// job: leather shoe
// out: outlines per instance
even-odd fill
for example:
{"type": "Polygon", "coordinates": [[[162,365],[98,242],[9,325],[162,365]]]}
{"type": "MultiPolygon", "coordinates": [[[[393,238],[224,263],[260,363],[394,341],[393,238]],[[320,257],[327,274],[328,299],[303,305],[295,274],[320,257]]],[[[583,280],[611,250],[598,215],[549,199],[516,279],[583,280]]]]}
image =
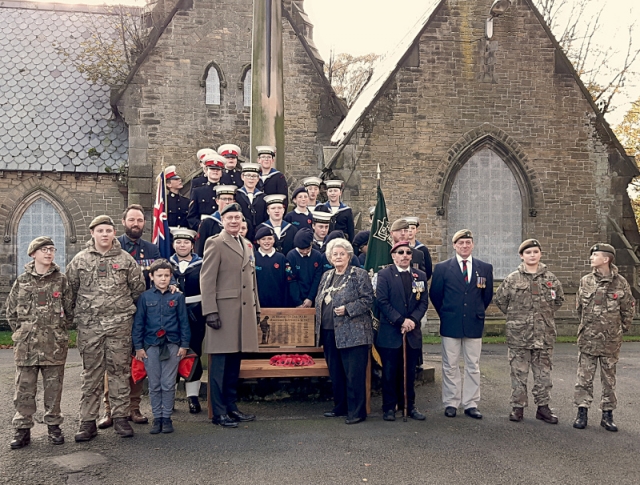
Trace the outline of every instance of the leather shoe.
{"type": "Polygon", "coordinates": [[[228,416],[232,419],[237,422],[248,422],[256,420],[256,416],[252,414],[247,414],[243,413],[238,410],[228,412],[228,416]]]}
{"type": "Polygon", "coordinates": [[[230,418],[229,415],[225,414],[225,415],[214,416],[212,420],[212,424],[218,425],[227,428],[237,428],[238,426],[237,422],[230,418]]]}
{"type": "Polygon", "coordinates": [[[106,429],[112,426],[113,426],[113,421],[110,413],[105,413],[103,417],[98,421],[97,427],[100,429],[106,429]]]}
{"type": "Polygon", "coordinates": [[[523,421],[523,408],[521,407],[513,407],[512,411],[509,416],[509,420],[515,422],[519,422],[523,421]]]}
{"type": "Polygon", "coordinates": [[[543,406],[538,406],[536,414],[536,419],[542,420],[547,423],[552,424],[558,424],[558,419],[556,415],[555,416],[547,404],[543,406]]]}
{"type": "Polygon", "coordinates": [[[192,414],[196,414],[201,412],[201,406],[197,396],[189,396],[188,398],[189,412],[192,414]]]}
{"type": "Polygon", "coordinates": [[[366,418],[362,417],[357,417],[355,418],[348,418],[345,420],[345,424],[350,425],[359,423],[365,421],[366,418]]]}
{"type": "Polygon", "coordinates": [[[451,406],[447,406],[444,413],[446,417],[448,417],[452,418],[456,416],[457,410],[455,407],[451,406]]]}
{"type": "Polygon", "coordinates": [[[333,411],[328,411],[323,414],[324,417],[332,418],[335,417],[345,417],[346,415],[346,413],[341,413],[333,411]]]}
{"type": "Polygon", "coordinates": [[[482,415],[475,406],[474,408],[469,408],[464,410],[465,415],[466,415],[475,419],[482,419],[482,415]]]}
{"type": "Polygon", "coordinates": [[[10,444],[11,449],[19,449],[24,447],[30,444],[30,428],[24,428],[15,430],[14,438],[10,444]]]}
{"type": "Polygon", "coordinates": [[[129,438],[134,436],[134,431],[128,421],[126,417],[120,418],[114,418],[114,430],[120,437],[125,438],[129,438]]]}
{"type": "Polygon", "coordinates": [[[426,416],[422,413],[416,408],[413,408],[408,412],[408,416],[413,419],[415,420],[419,420],[421,421],[426,420],[426,416]]]}
{"type": "Polygon", "coordinates": [[[136,409],[131,411],[130,416],[130,420],[137,424],[146,424],[148,423],[148,419],[146,416],[142,415],[139,409],[136,409]]]}
{"type": "Polygon", "coordinates": [[[389,411],[385,411],[383,415],[383,420],[388,421],[394,421],[396,420],[395,411],[391,410],[387,410],[389,411]]]}

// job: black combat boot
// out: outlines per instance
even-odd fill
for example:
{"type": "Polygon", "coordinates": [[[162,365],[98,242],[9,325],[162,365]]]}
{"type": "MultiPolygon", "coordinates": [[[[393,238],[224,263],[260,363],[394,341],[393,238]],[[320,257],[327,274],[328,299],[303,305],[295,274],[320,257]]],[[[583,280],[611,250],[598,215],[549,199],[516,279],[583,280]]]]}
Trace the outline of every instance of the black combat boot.
{"type": "Polygon", "coordinates": [[[520,407],[513,407],[512,411],[509,416],[509,421],[519,422],[523,420],[523,412],[524,408],[520,407]]]}
{"type": "Polygon", "coordinates": [[[62,431],[58,425],[48,425],[48,438],[49,442],[55,445],[60,445],[64,443],[64,437],[62,431]]]}
{"type": "Polygon", "coordinates": [[[557,416],[552,412],[548,405],[538,406],[536,415],[536,419],[538,419],[550,424],[557,424],[558,420],[557,416]]]}
{"type": "Polygon", "coordinates": [[[75,436],[75,442],[82,442],[89,441],[97,436],[97,431],[96,420],[90,421],[82,421],[78,432],[75,436]]]}
{"type": "Polygon", "coordinates": [[[119,417],[117,418],[113,418],[114,424],[114,430],[120,437],[124,438],[133,437],[134,435],[134,431],[129,422],[127,417],[119,417]]]}
{"type": "Polygon", "coordinates": [[[608,411],[603,411],[602,413],[602,417],[600,425],[606,429],[608,431],[616,432],[618,431],[618,427],[617,426],[613,421],[612,409],[608,411]]]}
{"type": "Polygon", "coordinates": [[[14,439],[10,442],[11,449],[19,449],[24,447],[30,444],[30,428],[24,429],[15,429],[14,439]]]}
{"type": "Polygon", "coordinates": [[[573,424],[573,427],[577,429],[585,429],[587,425],[588,421],[588,408],[584,407],[579,407],[576,419],[573,424]]]}

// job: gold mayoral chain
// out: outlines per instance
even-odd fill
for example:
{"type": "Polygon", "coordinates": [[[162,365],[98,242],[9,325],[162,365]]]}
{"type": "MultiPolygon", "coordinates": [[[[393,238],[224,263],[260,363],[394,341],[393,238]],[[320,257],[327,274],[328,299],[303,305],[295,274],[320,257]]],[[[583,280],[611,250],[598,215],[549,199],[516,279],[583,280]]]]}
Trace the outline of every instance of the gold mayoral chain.
{"type": "Polygon", "coordinates": [[[342,285],[336,287],[332,284],[335,278],[335,272],[332,281],[331,286],[330,286],[324,290],[324,301],[327,305],[331,303],[332,299],[332,295],[345,288],[349,278],[347,274],[346,277],[342,285]]]}

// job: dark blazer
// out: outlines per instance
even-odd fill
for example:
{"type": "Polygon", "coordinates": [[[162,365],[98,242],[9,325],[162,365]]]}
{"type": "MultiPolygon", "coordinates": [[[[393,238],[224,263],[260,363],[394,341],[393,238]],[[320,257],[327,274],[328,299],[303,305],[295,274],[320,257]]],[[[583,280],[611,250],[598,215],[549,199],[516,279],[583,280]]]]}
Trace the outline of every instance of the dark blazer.
{"type": "Polygon", "coordinates": [[[492,265],[473,258],[472,263],[472,272],[469,283],[465,283],[460,267],[455,256],[436,265],[434,269],[429,295],[432,303],[440,318],[440,332],[441,336],[453,338],[481,338],[483,334],[485,311],[491,302],[493,295],[493,269],[492,265]],[[477,288],[478,277],[486,277],[486,288],[477,288]]]}
{"type": "MultiPolygon", "coordinates": [[[[349,275],[344,288],[332,295],[332,302],[335,307],[345,305],[346,312],[344,316],[334,316],[334,328],[336,345],[339,349],[372,344],[372,317],[371,308],[373,301],[373,290],[368,273],[360,268],[349,266],[346,271],[349,275]]],[[[315,330],[316,334],[316,345],[320,345],[320,333],[322,318],[322,305],[325,295],[325,288],[329,286],[335,272],[335,268],[324,273],[320,283],[315,302],[316,314],[315,330]]]]}
{"type": "Polygon", "coordinates": [[[424,291],[420,295],[420,300],[416,299],[417,293],[406,294],[400,273],[395,264],[378,271],[376,290],[377,305],[380,311],[380,323],[375,345],[382,348],[398,348],[402,346],[402,340],[401,325],[407,317],[417,324],[413,331],[407,333],[407,343],[414,349],[422,349],[422,342],[421,321],[427,310],[428,305],[427,280],[425,272],[410,267],[411,279],[416,282],[422,282],[424,291]]]}

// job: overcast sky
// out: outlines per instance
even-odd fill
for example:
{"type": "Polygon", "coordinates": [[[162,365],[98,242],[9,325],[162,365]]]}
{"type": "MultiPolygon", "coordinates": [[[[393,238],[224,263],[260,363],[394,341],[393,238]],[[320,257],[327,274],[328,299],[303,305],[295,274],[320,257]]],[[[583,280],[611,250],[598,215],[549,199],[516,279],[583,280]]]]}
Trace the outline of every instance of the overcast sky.
{"type": "MultiPolygon", "coordinates": [[[[305,10],[314,25],[314,40],[325,61],[329,59],[330,52],[360,55],[372,52],[382,54],[393,48],[410,27],[414,24],[424,11],[425,0],[305,0],[305,10]]],[[[587,17],[606,5],[602,18],[602,26],[597,40],[603,47],[612,46],[623,52],[628,44],[628,26],[635,22],[637,35],[636,43],[640,47],[640,0],[587,0],[590,11],[587,17]]],[[[620,107],[607,117],[613,125],[619,122],[632,101],[640,98],[640,76],[636,75],[627,82],[624,93],[614,103],[620,107]]],[[[125,3],[139,5],[145,5],[145,0],[72,0],[64,3],[111,4],[125,3]]],[[[636,70],[640,72],[640,60],[636,65],[636,70]]],[[[567,0],[571,3],[579,0],[567,0]]]]}

